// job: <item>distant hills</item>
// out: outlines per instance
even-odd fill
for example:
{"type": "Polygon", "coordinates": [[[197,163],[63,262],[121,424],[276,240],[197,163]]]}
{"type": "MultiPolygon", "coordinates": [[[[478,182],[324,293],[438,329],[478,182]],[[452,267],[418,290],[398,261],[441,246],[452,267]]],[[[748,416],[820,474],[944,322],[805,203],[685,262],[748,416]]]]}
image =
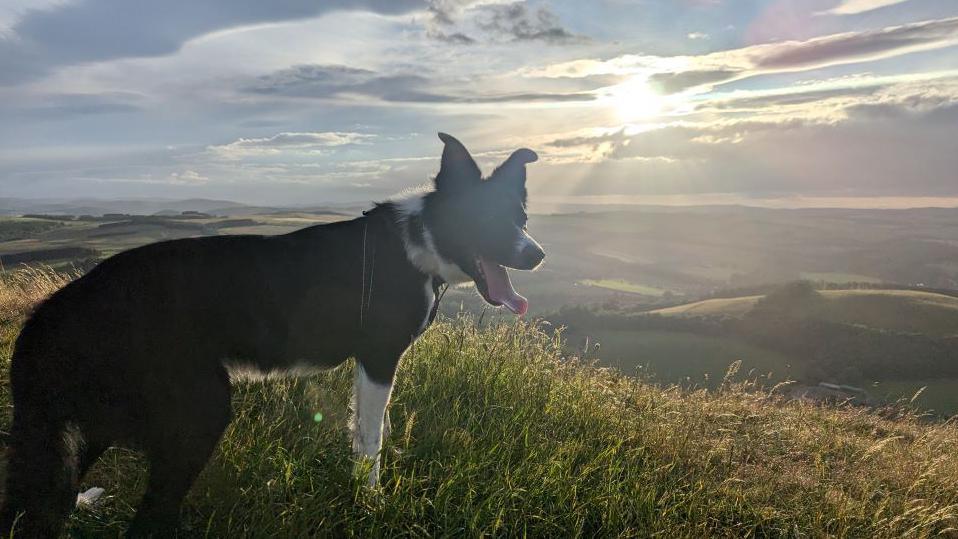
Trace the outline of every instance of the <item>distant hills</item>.
{"type": "Polygon", "coordinates": [[[198,212],[224,216],[261,214],[291,211],[354,214],[358,214],[361,208],[358,204],[332,204],[301,207],[265,206],[252,205],[226,200],[196,198],[190,199],[162,199],[158,198],[136,199],[106,199],[84,198],[60,199],[56,198],[42,199],[5,198],[0,196],[0,215],[46,214],[69,215],[87,215],[100,216],[106,214],[178,215],[184,212],[198,212]]]}
{"type": "Polygon", "coordinates": [[[40,199],[0,198],[0,215],[43,214],[100,215],[113,213],[122,214],[135,214],[180,213],[186,211],[197,211],[206,213],[229,212],[241,209],[248,211],[249,206],[239,203],[224,200],[202,199],[169,200],[163,199],[90,199],[86,198],[68,199],[40,199]]]}

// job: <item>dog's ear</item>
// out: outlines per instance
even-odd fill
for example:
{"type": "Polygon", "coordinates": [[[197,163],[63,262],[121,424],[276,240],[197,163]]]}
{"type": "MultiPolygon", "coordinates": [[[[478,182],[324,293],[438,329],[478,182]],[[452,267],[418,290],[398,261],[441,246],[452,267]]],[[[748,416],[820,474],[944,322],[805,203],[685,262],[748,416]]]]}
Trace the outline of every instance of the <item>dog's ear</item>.
{"type": "Polygon", "coordinates": [[[512,153],[509,158],[498,167],[489,178],[489,180],[505,187],[515,189],[519,194],[524,204],[526,200],[526,169],[524,165],[537,161],[539,156],[533,151],[526,148],[522,148],[512,153]]]}
{"type": "Polygon", "coordinates": [[[438,133],[439,138],[443,141],[444,145],[439,172],[435,178],[435,183],[437,191],[452,191],[470,185],[479,183],[481,179],[481,171],[463,144],[454,137],[445,133],[438,133]]]}

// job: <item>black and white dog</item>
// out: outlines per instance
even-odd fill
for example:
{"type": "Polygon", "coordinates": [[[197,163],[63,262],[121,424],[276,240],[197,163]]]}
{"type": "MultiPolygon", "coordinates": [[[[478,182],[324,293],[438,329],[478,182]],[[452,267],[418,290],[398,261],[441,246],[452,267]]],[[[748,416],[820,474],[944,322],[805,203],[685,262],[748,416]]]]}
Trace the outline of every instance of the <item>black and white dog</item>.
{"type": "Polygon", "coordinates": [[[473,282],[485,301],[523,315],[528,302],[513,289],[505,268],[532,270],[545,258],[542,248],[526,232],[525,165],[538,159],[533,151],[520,148],[485,180],[465,147],[451,135],[439,134],[445,145],[434,189],[418,198],[382,203],[355,220],[309,227],[283,236],[218,236],[162,242],[119,253],[53,295],[33,312],[16,342],[11,368],[14,414],[8,451],[7,482],[0,523],[0,534],[7,535],[16,521],[18,536],[56,536],[75,504],[79,480],[109,445],[127,445],[144,450],[151,465],[148,486],[130,530],[131,535],[158,534],[175,527],[182,499],[212,453],[231,416],[231,378],[241,372],[292,373],[336,366],[355,356],[353,447],[358,456],[374,460],[369,483],[377,483],[384,418],[400,356],[428,326],[439,285],[473,282]]]}

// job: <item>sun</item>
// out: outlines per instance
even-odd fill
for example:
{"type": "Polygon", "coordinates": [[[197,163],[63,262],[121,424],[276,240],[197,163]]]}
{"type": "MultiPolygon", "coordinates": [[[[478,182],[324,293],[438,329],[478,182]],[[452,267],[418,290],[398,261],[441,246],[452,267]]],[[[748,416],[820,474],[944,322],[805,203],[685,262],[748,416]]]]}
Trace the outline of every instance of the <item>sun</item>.
{"type": "Polygon", "coordinates": [[[635,76],[618,85],[611,87],[607,99],[609,103],[615,110],[621,121],[627,122],[650,118],[661,114],[665,107],[665,99],[650,87],[646,77],[635,76]]]}

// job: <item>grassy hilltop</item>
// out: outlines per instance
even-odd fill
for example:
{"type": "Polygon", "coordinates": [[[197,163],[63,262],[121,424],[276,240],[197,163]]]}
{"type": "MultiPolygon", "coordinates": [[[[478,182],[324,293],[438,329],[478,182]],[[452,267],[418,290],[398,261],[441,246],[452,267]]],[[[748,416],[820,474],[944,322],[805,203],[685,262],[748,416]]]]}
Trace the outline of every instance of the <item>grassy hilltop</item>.
{"type": "MultiPolygon", "coordinates": [[[[457,536],[492,535],[645,537],[759,536],[920,537],[954,533],[958,526],[958,426],[924,420],[906,411],[822,407],[787,401],[747,383],[727,383],[717,390],[692,392],[654,385],[564,357],[558,338],[527,322],[481,327],[472,319],[457,319],[437,324],[409,351],[400,370],[392,409],[393,431],[385,446],[381,489],[369,491],[353,476],[346,425],[350,366],[306,379],[242,384],[234,392],[235,419],[216,454],[191,493],[184,510],[185,536],[457,536]]],[[[109,497],[95,510],[78,510],[69,523],[70,531],[79,536],[112,536],[122,531],[145,484],[145,467],[134,452],[112,449],[93,470],[83,486],[104,486],[109,497]]],[[[6,374],[11,347],[22,317],[32,303],[64,282],[57,274],[17,273],[0,284],[0,400],[5,406],[3,429],[9,424],[9,395],[6,374]]]]}

